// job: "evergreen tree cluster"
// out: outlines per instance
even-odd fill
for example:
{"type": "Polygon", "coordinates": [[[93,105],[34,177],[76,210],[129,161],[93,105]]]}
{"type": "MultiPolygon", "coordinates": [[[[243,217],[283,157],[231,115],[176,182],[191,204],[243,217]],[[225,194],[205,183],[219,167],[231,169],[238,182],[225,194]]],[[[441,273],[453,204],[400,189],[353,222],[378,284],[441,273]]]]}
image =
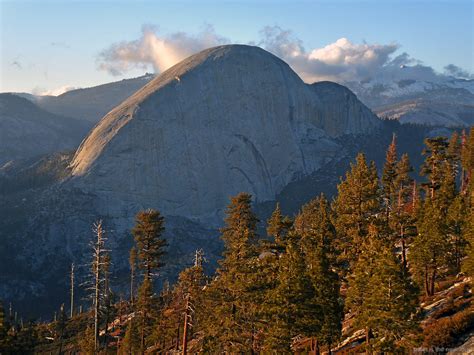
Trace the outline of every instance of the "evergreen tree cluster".
{"type": "MultiPolygon", "coordinates": [[[[462,272],[474,278],[474,128],[469,133],[453,134],[451,138],[438,137],[425,139],[425,161],[420,172],[423,181],[416,182],[408,154],[398,155],[395,135],[387,150],[385,163],[380,177],[374,162],[367,162],[363,153],[359,154],[337,187],[338,194],[330,201],[322,194],[303,206],[295,216],[285,216],[278,204],[266,223],[260,221],[252,209],[252,196],[244,192],[232,197],[225,213],[224,227],[220,231],[225,248],[214,275],[206,275],[204,271],[205,256],[199,249],[191,266],[182,271],[175,285],[166,284],[157,294],[154,284],[161,268],[167,243],[163,236],[165,221],[158,211],[148,210],[138,213],[132,233],[135,243],[130,253],[130,299],[126,302],[114,303],[109,280],[110,259],[104,246],[98,257],[98,240],[95,245],[95,260],[92,265],[97,275],[96,302],[100,302],[99,312],[87,313],[90,320],[76,344],[85,353],[95,353],[114,346],[117,353],[130,354],[153,352],[264,353],[290,353],[303,349],[314,352],[329,351],[340,342],[344,323],[344,332],[362,330],[365,338],[364,347],[367,352],[403,352],[416,346],[416,334],[420,332],[420,298],[434,296],[439,282],[462,272]],[[123,325],[116,335],[111,323],[119,315],[123,325]],[[259,233],[261,225],[266,227],[266,235],[259,233]],[[99,329],[94,330],[93,318],[99,329]]],[[[11,346],[13,334],[21,334],[6,320],[5,311],[0,306],[0,346],[11,346]]],[[[62,343],[66,332],[68,320],[63,306],[55,327],[56,338],[62,343]]]]}

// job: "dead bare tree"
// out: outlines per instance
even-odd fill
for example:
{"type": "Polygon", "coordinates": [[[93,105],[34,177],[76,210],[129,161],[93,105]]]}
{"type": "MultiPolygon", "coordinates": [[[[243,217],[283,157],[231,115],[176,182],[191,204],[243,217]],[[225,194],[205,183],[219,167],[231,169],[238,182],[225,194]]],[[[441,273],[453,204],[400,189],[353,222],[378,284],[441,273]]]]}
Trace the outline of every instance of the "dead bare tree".
{"type": "Polygon", "coordinates": [[[74,314],[74,270],[75,266],[74,263],[71,264],[70,279],[70,318],[72,318],[74,314]]]}
{"type": "Polygon", "coordinates": [[[135,247],[132,247],[130,251],[130,256],[129,260],[130,268],[130,303],[133,307],[134,303],[134,299],[135,279],[135,272],[137,261],[137,251],[135,247]]]}
{"type": "Polygon", "coordinates": [[[93,254],[92,268],[93,272],[93,279],[94,283],[93,288],[94,323],[94,343],[95,353],[97,353],[100,345],[99,342],[100,312],[100,306],[103,290],[102,284],[105,282],[103,273],[106,253],[105,244],[106,241],[105,232],[102,225],[102,220],[99,220],[93,224],[93,231],[95,238],[95,242],[92,244],[93,254]]]}

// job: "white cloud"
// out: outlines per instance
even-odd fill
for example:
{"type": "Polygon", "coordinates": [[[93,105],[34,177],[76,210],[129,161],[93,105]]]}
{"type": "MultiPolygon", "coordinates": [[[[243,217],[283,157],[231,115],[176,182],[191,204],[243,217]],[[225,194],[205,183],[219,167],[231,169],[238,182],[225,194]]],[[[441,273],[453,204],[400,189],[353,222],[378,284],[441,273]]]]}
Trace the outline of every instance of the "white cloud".
{"type": "Polygon", "coordinates": [[[58,96],[72,90],[78,89],[80,88],[72,86],[66,85],[54,89],[50,89],[50,90],[44,88],[38,87],[32,88],[34,89],[30,92],[33,94],[39,96],[58,96]]]}
{"type": "Polygon", "coordinates": [[[212,26],[206,26],[200,33],[195,36],[180,32],[164,35],[160,34],[155,27],[149,26],[144,26],[142,30],[142,35],[139,39],[132,41],[127,41],[114,44],[100,53],[98,60],[100,69],[105,70],[114,75],[120,75],[129,70],[136,68],[147,69],[151,64],[156,72],[162,72],[190,55],[207,48],[222,44],[228,43],[228,40],[216,34],[212,26]]]}
{"type": "Polygon", "coordinates": [[[397,44],[379,45],[381,44],[355,44],[346,38],[341,38],[336,41],[322,48],[317,48],[310,50],[306,50],[303,46],[301,41],[293,35],[291,31],[282,29],[276,25],[272,27],[266,27],[261,31],[262,39],[259,43],[259,45],[279,56],[290,64],[296,72],[300,74],[305,81],[310,82],[324,80],[344,81],[351,80],[362,80],[367,77],[372,75],[381,67],[386,64],[389,58],[399,47],[397,44]]]}
{"type": "MultiPolygon", "coordinates": [[[[445,75],[436,72],[430,67],[412,58],[406,52],[395,56],[400,47],[397,43],[383,44],[355,43],[346,38],[341,38],[321,48],[305,49],[303,42],[290,31],[277,26],[266,26],[260,32],[260,41],[248,43],[253,45],[257,45],[273,53],[285,61],[308,83],[324,80],[336,81],[341,83],[353,81],[378,80],[399,80],[408,79],[434,81],[446,79],[446,75],[459,77],[472,77],[469,73],[453,65],[447,65],[445,75]]],[[[161,34],[155,27],[145,26],[139,39],[132,41],[126,41],[113,44],[99,54],[98,60],[99,68],[107,71],[113,75],[120,75],[130,70],[139,68],[145,71],[151,66],[158,73],[162,72],[188,56],[207,48],[231,42],[227,39],[217,34],[211,26],[206,26],[198,35],[190,35],[183,32],[168,34],[161,34]]]]}
{"type": "Polygon", "coordinates": [[[445,74],[438,73],[432,67],[428,66],[404,53],[394,56],[400,47],[397,43],[385,44],[370,44],[366,43],[358,44],[352,42],[346,38],[341,38],[321,48],[306,50],[301,42],[291,31],[283,29],[277,26],[267,26],[261,32],[262,39],[258,44],[286,61],[306,82],[312,82],[324,80],[329,80],[342,83],[354,81],[358,82],[367,80],[396,81],[407,79],[436,82],[447,79],[447,76],[461,78],[473,78],[472,74],[452,64],[445,67],[445,74]]]}

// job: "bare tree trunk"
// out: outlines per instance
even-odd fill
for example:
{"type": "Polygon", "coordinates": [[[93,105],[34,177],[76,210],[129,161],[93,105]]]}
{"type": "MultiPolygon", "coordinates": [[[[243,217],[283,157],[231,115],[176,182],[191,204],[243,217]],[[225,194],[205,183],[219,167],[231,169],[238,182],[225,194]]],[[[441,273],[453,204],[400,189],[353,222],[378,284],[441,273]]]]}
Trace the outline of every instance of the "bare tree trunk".
{"type": "Polygon", "coordinates": [[[134,295],[134,270],[135,272],[133,265],[131,268],[131,275],[130,292],[130,302],[133,307],[134,295]]]}
{"type": "Polygon", "coordinates": [[[58,354],[61,355],[62,353],[63,344],[64,330],[65,324],[62,322],[66,322],[66,317],[64,308],[64,304],[62,304],[60,310],[60,315],[59,320],[61,323],[60,338],[59,336],[60,341],[58,354]]]}
{"type": "Polygon", "coordinates": [[[109,304],[107,304],[107,308],[105,318],[105,335],[104,333],[105,339],[105,352],[107,355],[108,345],[108,332],[109,314],[109,304]]]}
{"type": "Polygon", "coordinates": [[[100,288],[100,273],[101,257],[103,241],[103,232],[102,228],[101,221],[98,221],[95,226],[95,230],[97,237],[97,239],[95,251],[94,270],[95,283],[94,288],[94,341],[95,353],[97,353],[99,348],[99,321],[100,323],[99,314],[100,288]]]}
{"type": "Polygon", "coordinates": [[[175,346],[175,350],[179,350],[179,346],[180,334],[180,324],[178,324],[176,336],[176,338],[175,342],[176,342],[175,346]]]}
{"type": "Polygon", "coordinates": [[[141,350],[141,354],[144,354],[145,348],[145,336],[144,332],[145,324],[145,314],[142,315],[141,338],[141,342],[140,340],[141,346],[140,344],[141,350]]]}
{"type": "Polygon", "coordinates": [[[370,346],[370,329],[368,328],[367,327],[365,331],[366,335],[365,333],[366,339],[365,338],[366,345],[366,354],[369,355],[371,353],[370,346]]]}
{"type": "Polygon", "coordinates": [[[430,285],[430,294],[431,296],[434,295],[435,291],[435,281],[437,273],[436,268],[434,268],[434,269],[431,276],[430,285]]]}
{"type": "Polygon", "coordinates": [[[402,235],[401,243],[402,249],[402,265],[404,274],[406,274],[407,270],[407,264],[406,247],[406,242],[404,236],[402,235]]]}
{"type": "Polygon", "coordinates": [[[189,308],[189,293],[186,298],[185,312],[184,319],[183,339],[183,346],[182,344],[183,350],[183,355],[186,355],[187,353],[188,333],[188,328],[189,308]]]}
{"type": "Polygon", "coordinates": [[[425,288],[425,292],[427,296],[430,296],[430,294],[429,279],[428,266],[425,266],[424,280],[425,288]]]}
{"type": "Polygon", "coordinates": [[[72,318],[74,314],[74,263],[71,264],[70,281],[71,290],[70,308],[70,318],[72,318]]]}
{"type": "Polygon", "coordinates": [[[117,341],[116,352],[117,355],[120,354],[120,344],[121,346],[120,341],[120,337],[117,337],[117,341]]]}
{"type": "Polygon", "coordinates": [[[132,247],[130,251],[129,263],[130,265],[130,303],[133,308],[134,303],[135,279],[135,274],[137,259],[137,251],[135,247],[132,247]]]}

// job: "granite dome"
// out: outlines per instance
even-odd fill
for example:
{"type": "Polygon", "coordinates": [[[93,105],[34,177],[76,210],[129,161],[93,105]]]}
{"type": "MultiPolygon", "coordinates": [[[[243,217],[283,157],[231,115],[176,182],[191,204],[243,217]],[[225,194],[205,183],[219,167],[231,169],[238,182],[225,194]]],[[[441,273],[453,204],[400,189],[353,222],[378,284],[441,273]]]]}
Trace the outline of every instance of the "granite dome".
{"type": "Polygon", "coordinates": [[[305,84],[287,64],[275,56],[258,47],[239,45],[226,45],[205,50],[186,59],[155,78],[105,116],[82,143],[72,162],[73,183],[80,187],[117,202],[113,205],[118,209],[122,203],[159,208],[166,214],[199,218],[213,216],[224,208],[230,195],[243,191],[251,192],[258,201],[271,200],[287,184],[320,168],[323,163],[340,156],[341,148],[334,138],[348,134],[354,135],[370,133],[380,125],[378,118],[343,87],[330,87],[340,100],[327,100],[328,88],[305,84]]]}

